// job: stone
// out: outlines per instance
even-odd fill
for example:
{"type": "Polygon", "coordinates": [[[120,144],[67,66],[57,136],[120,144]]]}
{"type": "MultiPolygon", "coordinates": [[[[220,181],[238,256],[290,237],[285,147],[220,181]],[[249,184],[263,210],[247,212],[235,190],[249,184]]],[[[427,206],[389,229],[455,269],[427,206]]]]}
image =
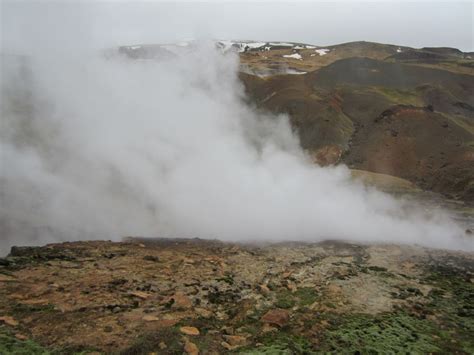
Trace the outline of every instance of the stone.
{"type": "Polygon", "coordinates": [[[222,341],[224,342],[221,342],[221,346],[225,348],[227,350],[231,351],[237,348],[231,345],[226,342],[222,341]]]}
{"type": "Polygon", "coordinates": [[[165,299],[160,303],[176,309],[190,309],[192,306],[192,302],[190,298],[185,294],[182,292],[176,292],[173,296],[165,298],[165,299]]]}
{"type": "Polygon", "coordinates": [[[20,323],[13,318],[14,317],[8,316],[3,316],[1,317],[0,318],[0,322],[3,322],[8,325],[12,326],[16,326],[20,323]]]}
{"type": "Polygon", "coordinates": [[[275,327],[270,325],[271,324],[265,323],[264,324],[261,329],[263,333],[266,333],[278,331],[279,330],[275,327]]]}
{"type": "Polygon", "coordinates": [[[234,348],[243,346],[247,345],[247,338],[243,336],[239,335],[224,335],[223,338],[225,339],[226,343],[230,344],[234,348]]]}
{"type": "Polygon", "coordinates": [[[180,332],[186,335],[195,336],[196,336],[200,334],[199,330],[195,327],[189,326],[184,326],[180,328],[180,332]]]}
{"type": "Polygon", "coordinates": [[[187,354],[192,355],[197,355],[199,354],[199,350],[197,346],[193,343],[189,341],[186,341],[185,343],[184,350],[187,354]]]}
{"type": "Polygon", "coordinates": [[[200,308],[199,306],[199,308],[195,308],[195,312],[201,317],[207,319],[211,318],[213,314],[214,313],[210,310],[204,308],[200,308]]]}
{"type": "Polygon", "coordinates": [[[265,295],[268,295],[270,292],[270,290],[266,284],[263,284],[259,286],[260,292],[265,295]]]}
{"type": "Polygon", "coordinates": [[[275,325],[282,327],[288,323],[289,319],[289,314],[288,310],[276,308],[278,309],[269,310],[263,317],[262,315],[261,321],[267,323],[275,325]]]}
{"type": "Polygon", "coordinates": [[[142,319],[147,322],[156,321],[160,320],[159,319],[158,317],[151,315],[145,315],[142,319]]]}

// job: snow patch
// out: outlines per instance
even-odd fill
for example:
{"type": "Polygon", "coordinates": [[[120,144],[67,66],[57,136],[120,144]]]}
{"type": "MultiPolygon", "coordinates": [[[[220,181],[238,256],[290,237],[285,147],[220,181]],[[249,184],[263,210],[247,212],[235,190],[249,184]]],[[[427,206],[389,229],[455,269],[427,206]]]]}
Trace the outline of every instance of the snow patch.
{"type": "Polygon", "coordinates": [[[283,55],[283,57],[288,58],[292,58],[300,60],[302,60],[302,56],[298,53],[293,53],[295,54],[287,55],[283,55]]]}
{"type": "Polygon", "coordinates": [[[255,49],[263,47],[267,43],[265,42],[251,42],[235,41],[221,40],[217,42],[217,45],[225,52],[229,50],[234,50],[240,53],[245,52],[247,48],[248,49],[255,49]]]}
{"type": "Polygon", "coordinates": [[[324,48],[322,49],[316,49],[315,52],[316,52],[321,56],[328,54],[326,53],[330,51],[329,49],[324,48]]]}

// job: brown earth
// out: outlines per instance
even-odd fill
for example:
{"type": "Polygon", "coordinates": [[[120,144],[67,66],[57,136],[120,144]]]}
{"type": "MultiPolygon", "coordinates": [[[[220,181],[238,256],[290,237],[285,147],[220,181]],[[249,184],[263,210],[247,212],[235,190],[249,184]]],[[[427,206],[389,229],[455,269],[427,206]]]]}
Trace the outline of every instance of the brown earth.
{"type": "MultiPolygon", "coordinates": [[[[241,72],[240,77],[250,98],[258,108],[279,113],[287,113],[294,128],[298,131],[302,146],[312,156],[314,161],[323,165],[341,162],[354,169],[396,176],[410,181],[420,188],[472,203],[474,198],[474,76],[446,70],[433,59],[430,63],[431,68],[406,62],[406,56],[401,60],[395,55],[384,57],[393,47],[374,44],[366,51],[367,43],[344,44],[352,50],[343,52],[349,56],[355,54],[355,48],[360,47],[360,52],[371,53],[371,58],[346,57],[339,52],[337,60],[330,60],[330,52],[320,58],[310,57],[308,65],[318,59],[321,66],[305,75],[276,75],[264,78],[241,72]]],[[[436,56],[447,56],[454,62],[460,53],[442,52],[436,56]]],[[[424,50],[410,50],[416,53],[424,53],[424,50]]],[[[245,63],[248,52],[241,57],[245,63]]]]}
{"type": "MultiPolygon", "coordinates": [[[[285,353],[311,353],[315,351],[336,351],[343,349],[348,337],[355,336],[365,322],[383,322],[377,342],[394,351],[400,346],[410,350],[466,353],[474,347],[471,336],[474,329],[472,297],[474,290],[474,257],[472,253],[439,251],[416,247],[388,245],[364,245],[340,242],[326,242],[309,244],[295,243],[260,245],[227,244],[215,241],[193,240],[130,240],[121,243],[101,242],[80,242],[49,245],[41,248],[13,248],[9,257],[0,260],[0,325],[0,334],[14,336],[19,346],[29,339],[49,350],[61,353],[81,353],[166,354],[194,353],[211,354],[246,351],[250,353],[274,353],[279,349],[285,353]],[[399,343],[390,340],[391,330],[396,331],[400,321],[410,328],[409,340],[401,330],[399,343]]],[[[370,334],[360,333],[358,342],[350,341],[349,348],[361,351],[372,345],[370,334]]]]}

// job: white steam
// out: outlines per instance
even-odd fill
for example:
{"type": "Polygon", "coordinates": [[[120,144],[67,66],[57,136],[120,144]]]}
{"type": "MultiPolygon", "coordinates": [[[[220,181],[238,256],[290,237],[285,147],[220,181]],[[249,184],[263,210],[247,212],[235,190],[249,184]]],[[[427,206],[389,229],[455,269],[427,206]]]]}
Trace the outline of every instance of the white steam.
{"type": "Polygon", "coordinates": [[[244,103],[244,93],[237,76],[238,60],[237,56],[217,54],[212,45],[204,43],[188,55],[161,62],[107,58],[96,52],[86,52],[28,57],[22,67],[20,57],[9,57],[2,66],[2,95],[1,164],[0,249],[19,244],[41,244],[52,241],[90,239],[118,239],[124,236],[198,237],[228,240],[293,240],[316,241],[326,239],[412,243],[445,248],[467,248],[461,237],[463,231],[445,215],[437,214],[428,219],[389,196],[351,181],[348,169],[344,166],[321,168],[313,165],[301,150],[297,136],[292,132],[286,116],[261,115],[244,103]]]}

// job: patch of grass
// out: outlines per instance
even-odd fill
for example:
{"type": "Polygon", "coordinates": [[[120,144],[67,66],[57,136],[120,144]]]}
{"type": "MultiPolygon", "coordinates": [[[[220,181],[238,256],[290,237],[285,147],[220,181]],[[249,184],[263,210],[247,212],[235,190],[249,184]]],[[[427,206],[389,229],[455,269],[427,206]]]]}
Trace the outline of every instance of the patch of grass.
{"type": "Polygon", "coordinates": [[[319,299],[319,294],[312,288],[305,287],[299,288],[294,292],[286,289],[278,292],[276,301],[275,306],[279,308],[289,309],[297,305],[303,307],[308,306],[312,304],[319,299]]]}
{"type": "Polygon", "coordinates": [[[48,304],[40,305],[42,304],[34,305],[29,305],[20,303],[16,303],[13,307],[12,310],[14,314],[18,314],[19,315],[23,314],[39,313],[43,313],[58,312],[53,304],[48,304]]]}
{"type": "Polygon", "coordinates": [[[172,327],[170,328],[163,329],[153,333],[147,333],[139,336],[131,346],[119,353],[125,355],[144,355],[153,352],[160,352],[159,343],[164,342],[167,347],[164,353],[175,354],[181,354],[183,351],[183,346],[181,342],[181,335],[179,332],[178,327],[172,327]]]}
{"type": "Polygon", "coordinates": [[[320,298],[316,290],[312,288],[306,287],[302,288],[298,288],[296,292],[295,291],[294,296],[298,298],[298,304],[302,306],[308,306],[312,304],[320,298]]]}
{"type": "Polygon", "coordinates": [[[288,309],[293,307],[296,305],[296,301],[294,295],[288,290],[284,290],[277,293],[277,299],[275,303],[275,306],[279,308],[288,309]]]}

